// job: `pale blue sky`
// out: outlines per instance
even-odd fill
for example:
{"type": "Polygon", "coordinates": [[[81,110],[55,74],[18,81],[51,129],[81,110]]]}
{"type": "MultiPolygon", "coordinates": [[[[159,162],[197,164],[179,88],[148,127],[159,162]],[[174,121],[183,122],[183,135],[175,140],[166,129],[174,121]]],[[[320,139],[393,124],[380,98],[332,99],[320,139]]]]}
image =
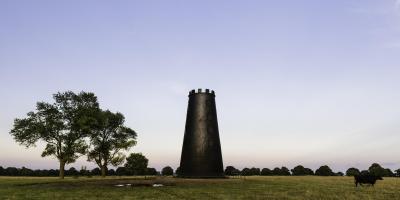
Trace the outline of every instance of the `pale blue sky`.
{"type": "MultiPolygon", "coordinates": [[[[353,166],[366,169],[373,161],[393,169],[400,168],[400,51],[400,2],[393,0],[346,0],[324,1],[319,0],[287,1],[160,1],[36,1],[0,0],[0,136],[0,165],[37,168],[58,168],[56,159],[40,157],[43,145],[29,149],[17,145],[8,134],[16,117],[24,117],[27,112],[33,110],[37,101],[51,101],[51,95],[58,91],[72,90],[78,92],[82,90],[96,93],[103,108],[122,112],[126,117],[126,124],[138,132],[138,144],[131,152],[142,152],[149,158],[151,166],[159,169],[165,165],[178,166],[183,138],[188,90],[195,88],[215,89],[224,164],[239,167],[274,167],[284,165],[291,168],[298,164],[313,168],[327,164],[335,170],[343,170],[353,166]]],[[[83,159],[67,167],[94,166],[83,159]]]]}

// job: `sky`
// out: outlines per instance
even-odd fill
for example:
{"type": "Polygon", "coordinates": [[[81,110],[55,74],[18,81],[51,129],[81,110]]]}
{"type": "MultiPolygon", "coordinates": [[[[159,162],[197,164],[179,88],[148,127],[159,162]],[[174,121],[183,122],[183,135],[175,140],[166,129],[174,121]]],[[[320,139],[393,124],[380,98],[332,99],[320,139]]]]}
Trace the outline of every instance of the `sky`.
{"type": "MultiPolygon", "coordinates": [[[[43,143],[28,149],[17,144],[9,134],[15,118],[22,118],[35,109],[36,101],[52,102],[52,94],[69,90],[95,92],[102,108],[123,113],[126,118],[126,124],[138,133],[138,144],[128,152],[142,152],[149,160],[149,166],[159,169],[168,165],[176,168],[179,164],[184,132],[188,93],[191,89],[208,88],[215,90],[224,166],[271,168],[283,166],[291,168],[299,164],[314,169],[327,164],[335,171],[344,171],[351,166],[366,170],[374,161],[391,170],[400,168],[400,12],[400,0],[340,0],[332,1],[310,0],[275,0],[167,1],[157,0],[109,1],[91,0],[56,1],[0,0],[0,165],[33,168],[58,168],[58,161],[51,157],[42,158],[43,143]]],[[[83,156],[76,162],[65,167],[96,167],[83,156]]]]}

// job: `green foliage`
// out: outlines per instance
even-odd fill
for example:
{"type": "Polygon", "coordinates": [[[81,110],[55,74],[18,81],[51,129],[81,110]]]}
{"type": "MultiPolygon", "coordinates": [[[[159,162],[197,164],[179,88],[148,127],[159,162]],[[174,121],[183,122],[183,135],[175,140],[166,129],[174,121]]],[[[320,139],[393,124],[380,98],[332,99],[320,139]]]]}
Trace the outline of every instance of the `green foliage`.
{"type": "Polygon", "coordinates": [[[386,175],[386,170],[377,163],[373,163],[369,168],[368,170],[370,174],[377,176],[381,176],[382,177],[386,175]]]}
{"type": "Polygon", "coordinates": [[[283,166],[284,167],[279,168],[277,167],[272,170],[272,174],[276,176],[289,176],[291,175],[289,170],[288,168],[283,166]]]}
{"type": "Polygon", "coordinates": [[[39,140],[45,142],[46,146],[42,154],[43,157],[48,156],[54,156],[60,161],[60,177],[64,178],[64,168],[65,164],[72,163],[81,155],[86,153],[87,147],[84,139],[93,127],[96,120],[95,115],[98,111],[99,107],[96,96],[92,93],[82,92],[78,94],[68,91],[68,92],[53,94],[54,103],[38,102],[36,106],[36,112],[29,112],[26,119],[14,119],[14,126],[10,133],[18,143],[27,147],[34,146],[39,140]]]}
{"type": "Polygon", "coordinates": [[[344,176],[344,173],[339,171],[340,172],[335,173],[335,176],[344,176]]]}
{"type": "Polygon", "coordinates": [[[148,163],[148,159],[140,153],[131,153],[126,159],[125,167],[129,174],[134,175],[144,175],[147,168],[148,163]]]}
{"type": "Polygon", "coordinates": [[[384,177],[395,177],[395,174],[390,170],[392,169],[386,168],[385,170],[384,177]]]}
{"type": "Polygon", "coordinates": [[[361,174],[360,173],[359,169],[352,167],[353,168],[349,168],[346,172],[346,176],[353,176],[361,174]]]}
{"type": "Polygon", "coordinates": [[[124,150],[128,150],[136,144],[136,132],[129,128],[124,125],[125,120],[124,116],[120,113],[113,113],[107,110],[108,111],[101,111],[97,112],[96,119],[96,128],[90,131],[90,139],[92,147],[88,154],[88,160],[93,161],[97,164],[102,171],[102,176],[105,176],[106,170],[108,165],[118,166],[118,165],[122,164],[125,159],[125,155],[123,155],[120,151],[124,150]]]}
{"type": "Polygon", "coordinates": [[[260,170],[261,169],[257,168],[254,167],[250,169],[250,174],[253,175],[258,175],[256,176],[260,175],[260,170]]]}
{"type": "Polygon", "coordinates": [[[180,174],[181,176],[180,166],[176,168],[178,169],[175,170],[175,174],[179,176],[180,174]]]}
{"type": "Polygon", "coordinates": [[[299,165],[295,167],[291,170],[292,174],[292,175],[297,176],[312,175],[313,175],[313,171],[311,169],[303,167],[302,165],[299,165]]]}
{"type": "Polygon", "coordinates": [[[128,175],[128,172],[126,168],[124,167],[118,167],[116,170],[116,174],[117,176],[121,176],[128,175]]]}
{"type": "Polygon", "coordinates": [[[251,174],[251,170],[248,168],[244,168],[243,170],[242,168],[241,175],[244,176],[250,176],[251,174]]]}
{"type": "Polygon", "coordinates": [[[240,170],[239,170],[232,166],[227,166],[224,172],[225,174],[225,175],[229,176],[233,176],[240,175],[240,170]]]}
{"type": "Polygon", "coordinates": [[[327,165],[323,165],[325,166],[322,166],[315,171],[315,175],[320,176],[335,176],[335,172],[334,174],[333,172],[327,165]]]}
{"type": "Polygon", "coordinates": [[[396,177],[400,177],[400,169],[396,169],[398,170],[395,170],[395,175],[396,177]]]}
{"type": "Polygon", "coordinates": [[[261,176],[269,176],[273,175],[272,170],[271,170],[268,168],[263,168],[260,173],[261,176]]]}
{"type": "Polygon", "coordinates": [[[147,168],[146,171],[145,175],[154,175],[152,176],[158,175],[158,173],[156,169],[154,168],[147,168]]]}
{"type": "Polygon", "coordinates": [[[175,171],[169,166],[167,166],[163,168],[161,172],[162,175],[165,176],[169,176],[173,175],[173,171],[175,171]]]}

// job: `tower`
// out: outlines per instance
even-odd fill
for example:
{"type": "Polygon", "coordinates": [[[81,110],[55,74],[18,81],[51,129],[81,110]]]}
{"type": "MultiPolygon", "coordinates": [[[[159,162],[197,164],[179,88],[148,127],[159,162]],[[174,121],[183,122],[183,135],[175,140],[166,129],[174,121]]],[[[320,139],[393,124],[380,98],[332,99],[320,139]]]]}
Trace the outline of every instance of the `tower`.
{"type": "Polygon", "coordinates": [[[194,178],[215,178],[224,177],[223,170],[223,165],[221,149],[219,135],[217,117],[215,98],[215,92],[207,89],[203,93],[201,89],[197,91],[193,90],[189,92],[189,97],[185,129],[180,165],[180,170],[178,175],[181,177],[194,178]]]}

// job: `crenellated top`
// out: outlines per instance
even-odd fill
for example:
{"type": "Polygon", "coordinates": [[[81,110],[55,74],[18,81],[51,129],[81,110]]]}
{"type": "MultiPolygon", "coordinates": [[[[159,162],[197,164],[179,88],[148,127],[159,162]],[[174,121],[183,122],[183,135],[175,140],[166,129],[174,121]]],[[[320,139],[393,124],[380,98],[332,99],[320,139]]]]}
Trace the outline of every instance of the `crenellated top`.
{"type": "Polygon", "coordinates": [[[204,92],[202,89],[198,89],[197,91],[193,89],[193,91],[192,89],[189,93],[189,96],[195,94],[210,94],[215,96],[215,94],[214,90],[207,89],[206,88],[204,92]]]}

